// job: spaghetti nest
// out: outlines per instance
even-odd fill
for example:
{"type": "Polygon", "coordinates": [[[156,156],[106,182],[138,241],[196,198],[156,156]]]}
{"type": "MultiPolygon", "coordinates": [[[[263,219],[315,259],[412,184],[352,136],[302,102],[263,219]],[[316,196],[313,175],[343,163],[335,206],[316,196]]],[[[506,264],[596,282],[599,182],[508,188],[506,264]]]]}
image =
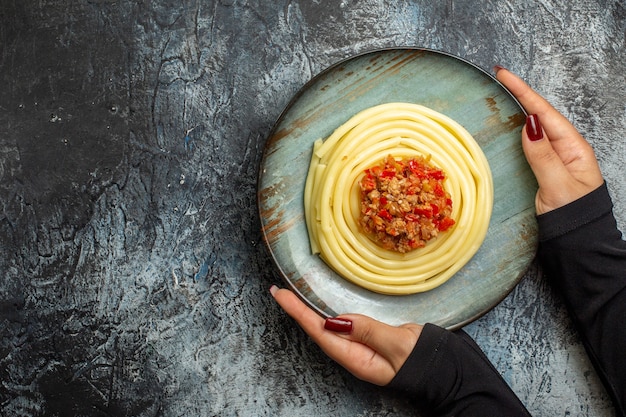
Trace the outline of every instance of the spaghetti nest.
{"type": "Polygon", "coordinates": [[[305,187],[304,200],[306,221],[312,252],[317,254],[341,276],[355,284],[375,292],[397,295],[411,294],[430,290],[444,283],[468,262],[480,247],[487,233],[493,204],[493,182],[486,157],[471,135],[458,123],[446,116],[421,105],[406,103],[387,103],[363,110],[337,129],[325,140],[316,140],[305,187]],[[383,248],[370,239],[359,225],[362,199],[360,181],[370,167],[376,165],[390,155],[397,159],[427,158],[446,172],[445,190],[454,204],[450,216],[455,222],[447,231],[420,248],[404,253],[383,248]]]}

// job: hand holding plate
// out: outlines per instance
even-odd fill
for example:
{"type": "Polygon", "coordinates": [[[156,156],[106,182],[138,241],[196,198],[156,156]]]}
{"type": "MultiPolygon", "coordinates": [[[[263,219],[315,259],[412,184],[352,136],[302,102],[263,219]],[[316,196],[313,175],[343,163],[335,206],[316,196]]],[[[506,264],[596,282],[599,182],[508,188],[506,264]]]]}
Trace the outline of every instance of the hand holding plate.
{"type": "Polygon", "coordinates": [[[537,214],[541,214],[563,206],[587,194],[603,184],[603,178],[592,148],[570,122],[557,110],[523,81],[508,70],[497,67],[496,77],[517,99],[529,114],[526,125],[522,132],[522,144],[525,155],[539,184],[535,202],[537,214]]]}
{"type": "Polygon", "coordinates": [[[304,304],[293,292],[273,286],[270,290],[274,298],[279,304],[304,330],[320,347],[326,354],[359,379],[383,386],[388,384],[399,370],[411,352],[420,335],[422,326],[415,324],[408,324],[396,327],[388,325],[362,315],[341,315],[338,320],[331,318],[326,320],[304,304]]]}

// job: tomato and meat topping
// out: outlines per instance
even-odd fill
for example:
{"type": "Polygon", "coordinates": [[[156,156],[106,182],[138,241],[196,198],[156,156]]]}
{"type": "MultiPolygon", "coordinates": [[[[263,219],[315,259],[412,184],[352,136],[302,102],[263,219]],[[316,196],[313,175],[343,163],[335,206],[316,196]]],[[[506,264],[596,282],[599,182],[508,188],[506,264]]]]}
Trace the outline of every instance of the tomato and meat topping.
{"type": "Polygon", "coordinates": [[[428,241],[436,237],[440,233],[450,229],[456,222],[450,217],[452,210],[452,201],[449,194],[443,186],[446,177],[443,171],[432,164],[429,157],[418,156],[410,158],[397,159],[390,154],[376,166],[366,169],[359,183],[361,192],[361,209],[359,224],[363,231],[375,242],[384,248],[403,253],[425,246],[428,241]]]}

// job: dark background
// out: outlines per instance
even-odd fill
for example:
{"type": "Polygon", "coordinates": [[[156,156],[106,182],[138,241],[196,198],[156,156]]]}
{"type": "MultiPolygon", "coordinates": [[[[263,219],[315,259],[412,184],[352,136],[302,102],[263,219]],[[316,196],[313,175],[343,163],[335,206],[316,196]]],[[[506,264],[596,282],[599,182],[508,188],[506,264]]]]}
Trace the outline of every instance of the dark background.
{"type": "MultiPolygon", "coordinates": [[[[356,53],[391,46],[422,46],[458,55],[489,71],[497,63],[517,72],[573,121],[595,148],[615,203],[615,214],[623,231],[626,223],[625,139],[626,7],[624,1],[405,1],[401,0],[329,1],[218,1],[0,0],[0,416],[413,416],[408,399],[357,380],[324,356],[274,303],[267,290],[279,280],[263,247],[256,207],[256,178],[263,147],[274,121],[300,87],[327,66],[356,53]]],[[[612,407],[588,361],[557,294],[553,292],[535,264],[521,283],[500,305],[465,330],[475,338],[534,416],[611,416],[612,407]]]]}

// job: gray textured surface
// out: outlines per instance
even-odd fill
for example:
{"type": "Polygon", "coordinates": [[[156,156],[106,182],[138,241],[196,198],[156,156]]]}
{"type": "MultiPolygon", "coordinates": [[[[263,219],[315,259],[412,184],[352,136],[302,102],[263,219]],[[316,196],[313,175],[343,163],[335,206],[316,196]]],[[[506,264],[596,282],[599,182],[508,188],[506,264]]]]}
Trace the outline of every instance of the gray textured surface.
{"type": "MultiPolygon", "coordinates": [[[[519,73],[569,117],[595,147],[615,202],[615,212],[622,230],[626,224],[626,184],[622,168],[626,160],[624,89],[626,10],[624,1],[449,1],[188,1],[176,2],[54,1],[28,2],[1,0],[0,9],[0,414],[10,416],[50,415],[357,416],[414,415],[406,398],[358,381],[327,359],[275,305],[267,293],[270,285],[278,281],[262,246],[255,204],[257,166],[271,125],[292,96],[308,79],[336,60],[374,48],[406,45],[433,48],[461,56],[486,69],[498,63],[519,73]]],[[[612,409],[557,296],[534,266],[513,293],[491,312],[467,328],[534,415],[611,416],[612,409]]]]}

